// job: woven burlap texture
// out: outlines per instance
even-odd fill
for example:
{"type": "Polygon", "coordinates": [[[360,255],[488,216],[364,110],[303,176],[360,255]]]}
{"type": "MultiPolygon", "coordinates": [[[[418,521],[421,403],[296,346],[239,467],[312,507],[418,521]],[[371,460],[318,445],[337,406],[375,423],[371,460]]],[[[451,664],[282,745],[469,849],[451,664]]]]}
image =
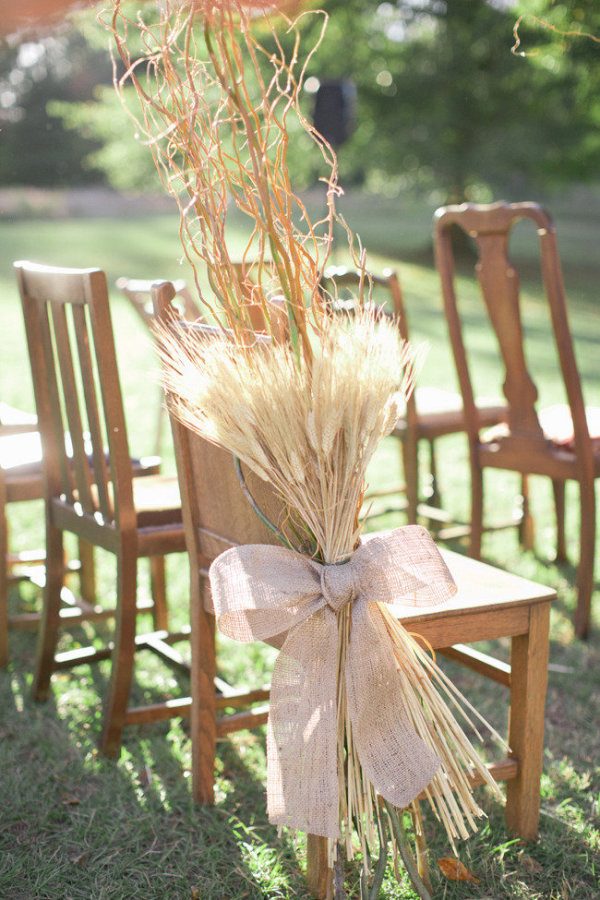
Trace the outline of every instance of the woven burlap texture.
{"type": "Polygon", "coordinates": [[[406,526],[365,541],[344,564],[326,565],[282,547],[267,545],[245,545],[227,550],[214,561],[210,569],[212,603],[220,631],[239,641],[265,640],[286,634],[273,671],[267,739],[267,790],[269,821],[333,839],[339,837],[337,757],[337,614],[347,603],[352,605],[351,637],[345,674],[352,733],[362,768],[379,794],[397,807],[405,807],[429,784],[440,762],[414,731],[406,713],[392,644],[378,603],[427,607],[447,601],[457,591],[452,577],[428,532],[420,526],[406,526]]]}

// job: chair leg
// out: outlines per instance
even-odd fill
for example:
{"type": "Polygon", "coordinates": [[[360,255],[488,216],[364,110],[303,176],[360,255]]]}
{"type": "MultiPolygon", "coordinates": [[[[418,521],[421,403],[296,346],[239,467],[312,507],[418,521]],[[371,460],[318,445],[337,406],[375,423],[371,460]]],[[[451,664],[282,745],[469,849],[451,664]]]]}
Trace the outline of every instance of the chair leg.
{"type": "Polygon", "coordinates": [[[578,593],[575,620],[575,631],[577,636],[582,639],[586,639],[589,635],[591,604],[594,580],[595,538],[596,526],[594,482],[590,484],[580,483],[580,508],[581,512],[580,527],[580,547],[579,562],[577,572],[577,585],[578,593]]]}
{"type": "Polygon", "coordinates": [[[407,518],[408,524],[417,524],[419,494],[418,442],[411,433],[407,433],[401,443],[401,447],[407,502],[407,518]]]}
{"type": "Polygon", "coordinates": [[[529,482],[527,474],[521,475],[521,517],[519,523],[519,542],[524,550],[533,550],[535,539],[535,527],[533,518],[530,511],[529,488],[529,482]]]}
{"type": "Polygon", "coordinates": [[[94,546],[80,537],[78,541],[80,566],[79,577],[81,598],[88,603],[95,604],[97,599],[96,588],[96,576],[94,552],[94,546]]]}
{"type": "Polygon", "coordinates": [[[435,445],[435,441],[430,439],[429,444],[430,468],[430,494],[428,498],[428,501],[433,507],[442,508],[442,502],[439,487],[437,472],[437,463],[435,445]]]}
{"type": "Polygon", "coordinates": [[[116,758],[120,752],[122,732],[129,701],[134,661],[136,625],[137,558],[133,547],[123,546],[117,556],[117,594],[116,623],[113,652],[111,658],[111,673],[110,684],[104,712],[104,725],[100,749],[104,755],[116,758]]]}
{"type": "Polygon", "coordinates": [[[163,434],[165,423],[166,408],[164,404],[162,390],[161,391],[159,397],[159,401],[155,431],[154,451],[153,451],[154,455],[160,457],[161,455],[163,434]]]}
{"type": "Polygon", "coordinates": [[[8,571],[7,567],[8,547],[8,525],[5,512],[5,507],[2,484],[0,484],[0,668],[7,667],[9,650],[8,639],[8,571]]]}
{"type": "Polygon", "coordinates": [[[201,576],[192,563],[190,577],[191,659],[191,684],[192,704],[190,721],[192,754],[192,791],[194,802],[211,806],[214,802],[214,768],[216,744],[216,714],[214,682],[216,671],[215,630],[215,619],[206,610],[204,602],[209,587],[208,578],[201,576]]]}
{"type": "Polygon", "coordinates": [[[563,563],[567,561],[565,522],[565,491],[566,485],[564,480],[552,480],[552,485],[554,497],[557,533],[556,540],[556,562],[563,563]]]}
{"type": "Polygon", "coordinates": [[[483,472],[479,465],[472,460],[471,463],[471,525],[469,555],[475,559],[479,559],[481,555],[481,549],[483,526],[483,472]]]}
{"type": "Polygon", "coordinates": [[[506,822],[509,830],[525,840],[535,840],[538,832],[540,801],[540,783],[543,761],[544,720],[549,646],[549,627],[550,609],[548,601],[530,607],[529,630],[527,634],[513,637],[511,651],[511,688],[509,730],[509,745],[519,764],[517,777],[507,782],[506,822]]]}
{"type": "Polygon", "coordinates": [[[49,693],[51,676],[54,666],[54,660],[60,623],[61,593],[64,581],[64,559],[63,532],[47,522],[46,527],[46,571],[43,595],[43,606],[38,635],[36,666],[32,687],[34,699],[38,701],[46,700],[49,693]]]}
{"type": "Polygon", "coordinates": [[[168,630],[168,610],[166,592],[165,557],[163,556],[149,558],[151,581],[151,593],[154,605],[152,610],[154,626],[156,630],[168,630]]]}

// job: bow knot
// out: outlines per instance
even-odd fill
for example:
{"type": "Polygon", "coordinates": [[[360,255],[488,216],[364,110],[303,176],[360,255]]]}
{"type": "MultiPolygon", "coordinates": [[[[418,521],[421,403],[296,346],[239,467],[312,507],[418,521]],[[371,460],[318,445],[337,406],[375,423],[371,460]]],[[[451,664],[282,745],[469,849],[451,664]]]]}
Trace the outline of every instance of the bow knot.
{"type": "Polygon", "coordinates": [[[354,569],[350,560],[343,563],[324,565],[321,570],[320,579],[322,596],[332,611],[337,614],[343,606],[355,600],[357,596],[357,590],[355,584],[354,569]]]}
{"type": "Polygon", "coordinates": [[[426,529],[409,525],[364,541],[346,563],[325,565],[293,551],[272,545],[246,545],[227,550],[213,562],[210,571],[211,592],[220,631],[240,641],[267,639],[281,647],[272,675],[267,741],[267,788],[269,821],[335,839],[339,834],[338,807],[337,678],[345,679],[347,712],[352,725],[352,737],[364,773],[379,794],[399,808],[406,806],[428,785],[439,766],[439,759],[416,733],[402,697],[402,681],[394,657],[394,650],[379,604],[401,603],[413,606],[428,606],[446,601],[457,590],[448,570],[426,529]],[[337,612],[351,602],[350,640],[344,670],[339,671],[337,612]]]}

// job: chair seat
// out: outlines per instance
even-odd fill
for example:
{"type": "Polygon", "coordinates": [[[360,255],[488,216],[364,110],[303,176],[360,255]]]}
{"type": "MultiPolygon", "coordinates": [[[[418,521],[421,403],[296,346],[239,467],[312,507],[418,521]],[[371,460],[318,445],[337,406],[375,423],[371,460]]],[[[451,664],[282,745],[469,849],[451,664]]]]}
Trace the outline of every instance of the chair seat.
{"type": "MultiPolygon", "coordinates": [[[[555,405],[541,410],[539,414],[540,424],[547,439],[557,446],[572,452],[575,450],[575,441],[573,423],[570,408],[566,405],[555,405]]],[[[600,407],[586,407],[586,416],[588,428],[595,453],[600,453],[600,407]]]]}
{"type": "Polygon", "coordinates": [[[3,402],[0,402],[0,428],[2,434],[20,433],[33,430],[37,428],[37,418],[35,414],[29,413],[11,406],[3,402]]]}
{"type": "MultiPolygon", "coordinates": [[[[415,395],[418,421],[417,428],[419,436],[430,439],[450,434],[459,433],[465,430],[463,404],[460,394],[442,389],[431,387],[416,388],[415,395]]],[[[507,406],[489,398],[481,398],[477,403],[481,427],[488,427],[506,421],[507,406]]],[[[405,417],[400,417],[393,433],[401,436],[406,430],[407,425],[405,417]]]]}
{"type": "MultiPolygon", "coordinates": [[[[575,439],[572,418],[570,408],[566,405],[555,405],[541,409],[538,414],[538,418],[544,437],[558,449],[570,454],[575,454],[575,439]]],[[[590,438],[595,456],[600,454],[600,407],[586,407],[586,417],[590,438]]],[[[511,434],[508,423],[502,422],[486,431],[482,436],[482,443],[489,444],[499,441],[511,434]]]]}
{"type": "MultiPolygon", "coordinates": [[[[14,502],[22,500],[41,499],[43,494],[42,449],[39,432],[31,431],[24,433],[18,433],[0,437],[0,464],[5,482],[8,502],[14,502]]],[[[131,458],[134,476],[139,477],[153,477],[160,469],[160,457],[131,458]]],[[[91,451],[88,455],[91,465],[91,451]]]]}
{"type": "Polygon", "coordinates": [[[25,433],[15,433],[0,438],[0,466],[5,484],[7,502],[13,502],[25,500],[42,499],[43,495],[42,454],[40,436],[37,431],[30,431],[25,433]]]}
{"type": "MultiPolygon", "coordinates": [[[[137,553],[141,556],[161,555],[172,552],[184,552],[186,548],[178,481],[176,477],[153,474],[132,478],[133,499],[139,540],[137,553]]],[[[75,489],[73,496],[74,503],[58,497],[52,499],[52,508],[56,514],[59,527],[77,532],[77,524],[81,514],[78,508],[78,494],[75,489]]],[[[102,524],[98,524],[99,533],[105,532],[114,536],[113,528],[102,524]]],[[[97,486],[92,485],[91,490],[94,506],[98,505],[97,486]]],[[[96,537],[97,544],[113,551],[114,547],[110,540],[106,546],[96,537]]],[[[113,502],[112,482],[107,485],[111,505],[113,502]]]]}
{"type": "Polygon", "coordinates": [[[178,524],[182,522],[181,500],[178,481],[175,476],[152,475],[141,478],[135,478],[133,482],[133,495],[138,528],[148,528],[178,524]]]}
{"type": "MultiPolygon", "coordinates": [[[[556,599],[556,593],[553,589],[514,575],[498,568],[455,552],[440,548],[440,552],[457,586],[457,593],[444,604],[423,608],[395,604],[389,608],[409,631],[414,631],[426,638],[436,650],[459,641],[468,643],[510,634],[510,619],[526,631],[530,605],[556,599]]],[[[517,627],[513,633],[520,633],[517,627]]]]}
{"type": "MultiPolygon", "coordinates": [[[[518,606],[527,607],[531,604],[556,599],[556,591],[548,586],[542,585],[454,551],[439,546],[440,552],[458,589],[453,597],[443,603],[425,607],[406,605],[400,602],[390,605],[390,609],[409,631],[418,625],[418,633],[423,635],[430,622],[431,633],[435,635],[435,648],[447,647],[460,637],[460,641],[477,641],[490,636],[489,616],[493,613],[510,610],[518,606]],[[454,620],[458,623],[467,615],[476,616],[474,628],[482,630],[482,635],[466,636],[463,628],[462,636],[453,634],[449,623],[454,620]]],[[[380,536],[386,532],[372,532],[362,535],[362,542],[368,542],[380,536]]]]}
{"type": "Polygon", "coordinates": [[[41,470],[42,450],[39,432],[35,431],[24,432],[0,437],[0,467],[4,472],[6,477],[10,477],[13,472],[19,476],[40,474],[41,470]]]}

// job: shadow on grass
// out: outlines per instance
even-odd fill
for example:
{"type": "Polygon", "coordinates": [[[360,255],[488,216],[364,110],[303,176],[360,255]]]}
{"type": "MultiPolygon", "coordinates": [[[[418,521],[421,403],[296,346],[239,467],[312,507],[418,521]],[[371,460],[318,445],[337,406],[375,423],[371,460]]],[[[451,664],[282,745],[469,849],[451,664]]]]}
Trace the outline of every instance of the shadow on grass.
{"type": "MultiPolygon", "coordinates": [[[[95,749],[101,726],[100,700],[106,690],[109,665],[86,667],[54,676],[52,698],[46,705],[33,704],[29,695],[34,645],[33,635],[11,635],[12,663],[9,672],[0,675],[0,896],[17,900],[50,900],[104,898],[152,900],[302,897],[308,896],[298,860],[303,848],[289,837],[279,840],[264,811],[264,735],[245,733],[218,744],[216,772],[217,800],[214,808],[198,808],[192,803],[189,790],[190,746],[185,727],[180,720],[127,730],[120,762],[103,761],[95,749]]],[[[540,841],[527,846],[508,836],[500,807],[482,792],[480,801],[490,817],[476,836],[458,846],[460,859],[482,880],[478,886],[447,883],[436,873],[436,859],[453,853],[433,816],[426,816],[435,895],[454,898],[595,898],[592,774],[596,737],[589,725],[598,701],[593,688],[600,663],[597,642],[566,644],[553,640],[550,659],[564,668],[550,673],[547,715],[547,744],[540,841]]],[[[507,697],[503,689],[457,667],[447,667],[457,685],[501,732],[506,726],[507,697]]],[[[174,697],[188,692],[187,678],[175,676],[150,654],[142,654],[133,702],[158,700],[171,690],[174,697]]],[[[395,885],[390,867],[381,896],[404,900],[414,896],[406,884],[395,885]]],[[[356,866],[349,866],[347,885],[356,887],[356,866]]]]}
{"type": "Polygon", "coordinates": [[[567,798],[572,786],[565,786],[566,797],[561,793],[552,798],[552,805],[543,800],[539,839],[535,842],[524,842],[507,832],[502,807],[480,794],[479,799],[489,818],[480,821],[480,830],[468,840],[458,844],[458,857],[480,881],[479,885],[454,883],[443,879],[437,870],[436,859],[454,855],[450,847],[444,842],[439,826],[430,815],[425,816],[431,866],[434,878],[434,895],[450,900],[460,900],[480,898],[537,898],[546,900],[565,897],[574,900],[595,900],[594,855],[591,842],[585,838],[580,827],[564,818],[565,806],[558,814],[553,811],[567,798]]]}
{"type": "MultiPolygon", "coordinates": [[[[211,809],[193,805],[190,793],[190,742],[180,720],[127,731],[119,763],[100,758],[96,748],[101,726],[101,700],[107,685],[107,664],[54,675],[52,697],[46,704],[35,704],[30,696],[33,635],[19,636],[13,642],[13,659],[8,672],[0,673],[0,794],[3,799],[0,821],[0,896],[17,900],[78,898],[223,898],[307,896],[295,845],[290,839],[279,840],[266,818],[262,772],[264,765],[264,740],[253,734],[219,744],[217,763],[217,805],[211,809]]],[[[147,701],[165,694],[146,685],[135,690],[147,701]]],[[[185,678],[176,679],[182,694],[188,689],[185,678]]]]}

